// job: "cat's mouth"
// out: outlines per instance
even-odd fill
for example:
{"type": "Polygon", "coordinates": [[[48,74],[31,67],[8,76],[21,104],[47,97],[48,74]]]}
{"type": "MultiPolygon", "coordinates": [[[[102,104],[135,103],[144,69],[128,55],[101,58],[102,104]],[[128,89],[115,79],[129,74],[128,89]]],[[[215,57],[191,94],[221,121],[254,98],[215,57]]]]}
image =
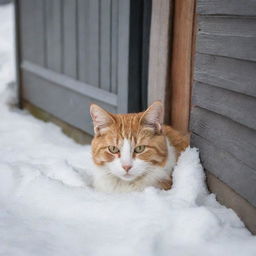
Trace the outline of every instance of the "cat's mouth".
{"type": "Polygon", "coordinates": [[[120,179],[127,181],[131,181],[135,179],[137,177],[128,173],[127,173],[119,177],[122,178],[120,179]]]}

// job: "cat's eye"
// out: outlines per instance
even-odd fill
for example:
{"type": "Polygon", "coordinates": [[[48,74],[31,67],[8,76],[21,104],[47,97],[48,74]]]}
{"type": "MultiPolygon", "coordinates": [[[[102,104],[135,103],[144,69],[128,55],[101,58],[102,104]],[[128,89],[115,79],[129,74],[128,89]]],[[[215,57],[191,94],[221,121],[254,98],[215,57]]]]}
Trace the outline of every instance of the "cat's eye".
{"type": "Polygon", "coordinates": [[[145,146],[143,145],[139,145],[141,146],[137,146],[134,150],[135,153],[141,153],[145,150],[145,146]]]}
{"type": "Polygon", "coordinates": [[[109,146],[108,149],[112,154],[116,154],[120,151],[119,150],[117,147],[113,146],[109,146]]]}

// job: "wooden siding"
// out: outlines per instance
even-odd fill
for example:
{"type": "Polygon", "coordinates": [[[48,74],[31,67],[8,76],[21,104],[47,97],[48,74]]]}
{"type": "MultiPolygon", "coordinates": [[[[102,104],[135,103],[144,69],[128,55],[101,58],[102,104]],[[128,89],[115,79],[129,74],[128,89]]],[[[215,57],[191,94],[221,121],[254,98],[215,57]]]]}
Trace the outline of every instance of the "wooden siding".
{"type": "Polygon", "coordinates": [[[92,134],[92,125],[89,113],[89,105],[94,102],[101,105],[110,111],[117,112],[139,111],[142,107],[142,99],[147,97],[141,94],[142,86],[147,76],[147,65],[143,59],[147,61],[148,49],[148,34],[144,31],[149,31],[151,12],[146,15],[150,18],[145,19],[145,10],[152,1],[142,0],[76,0],[72,1],[66,0],[16,0],[16,7],[17,27],[20,43],[18,47],[18,71],[21,75],[20,80],[22,98],[68,123],[87,132],[92,134]]]}
{"type": "Polygon", "coordinates": [[[201,152],[201,158],[205,168],[229,186],[256,207],[256,163],[255,159],[256,153],[256,38],[256,2],[252,0],[245,1],[233,0],[197,0],[197,26],[196,55],[190,126],[192,132],[191,141],[192,145],[199,147],[201,152]]]}

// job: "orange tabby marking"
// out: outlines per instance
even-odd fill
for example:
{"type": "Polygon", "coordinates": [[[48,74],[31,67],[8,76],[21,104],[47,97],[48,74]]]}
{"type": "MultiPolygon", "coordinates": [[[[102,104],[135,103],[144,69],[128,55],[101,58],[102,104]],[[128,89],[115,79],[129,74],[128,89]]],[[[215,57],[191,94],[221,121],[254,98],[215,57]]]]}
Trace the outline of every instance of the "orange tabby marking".
{"type": "Polygon", "coordinates": [[[95,164],[101,168],[98,175],[100,177],[97,182],[99,190],[122,191],[142,190],[147,186],[152,186],[159,187],[163,189],[170,189],[171,185],[171,170],[176,161],[178,156],[188,145],[187,138],[176,131],[171,127],[162,124],[163,116],[163,108],[161,102],[154,102],[145,112],[125,114],[114,114],[106,111],[98,106],[93,104],[90,111],[93,120],[95,135],[92,144],[92,155],[95,164]],[[107,186],[115,186],[112,190],[103,186],[104,181],[99,179],[110,179],[107,186]],[[124,161],[128,162],[131,167],[128,172],[124,166],[124,161]],[[119,152],[113,154],[109,149],[109,145],[113,147],[119,152]],[[143,152],[137,153],[135,148],[142,145],[143,152]],[[122,155],[125,146],[126,148],[127,156],[122,155]],[[145,167],[145,171],[141,170],[145,167]]]}

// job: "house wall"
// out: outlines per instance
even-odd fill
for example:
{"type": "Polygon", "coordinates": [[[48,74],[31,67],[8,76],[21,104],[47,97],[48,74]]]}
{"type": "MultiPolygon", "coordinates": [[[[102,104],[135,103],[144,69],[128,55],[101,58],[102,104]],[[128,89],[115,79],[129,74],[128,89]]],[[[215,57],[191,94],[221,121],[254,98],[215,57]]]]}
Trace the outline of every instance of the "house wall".
{"type": "MultiPolygon", "coordinates": [[[[204,167],[213,175],[247,201],[252,207],[256,207],[256,2],[252,0],[243,1],[237,0],[198,0],[196,12],[197,17],[196,45],[194,79],[192,91],[192,105],[190,121],[190,128],[192,132],[191,141],[192,145],[200,148],[201,156],[204,167]]],[[[256,215],[254,215],[254,222],[256,222],[256,215]]]]}

